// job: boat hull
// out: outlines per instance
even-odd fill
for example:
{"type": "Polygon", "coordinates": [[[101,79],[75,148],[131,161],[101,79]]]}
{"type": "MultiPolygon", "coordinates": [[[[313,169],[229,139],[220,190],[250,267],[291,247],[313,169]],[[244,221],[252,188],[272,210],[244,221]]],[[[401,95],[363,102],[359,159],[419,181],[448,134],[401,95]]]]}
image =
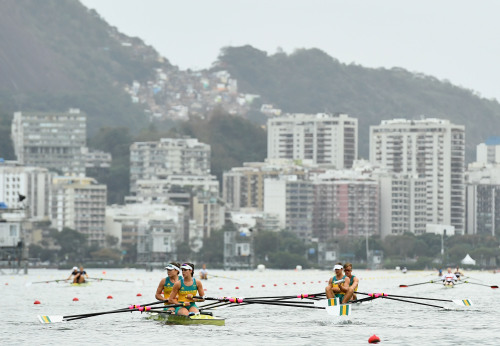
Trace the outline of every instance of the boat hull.
{"type": "Polygon", "coordinates": [[[188,316],[171,314],[167,313],[151,313],[149,319],[165,322],[166,324],[181,325],[210,325],[225,326],[225,319],[216,317],[209,315],[200,314],[196,315],[188,316]]]}

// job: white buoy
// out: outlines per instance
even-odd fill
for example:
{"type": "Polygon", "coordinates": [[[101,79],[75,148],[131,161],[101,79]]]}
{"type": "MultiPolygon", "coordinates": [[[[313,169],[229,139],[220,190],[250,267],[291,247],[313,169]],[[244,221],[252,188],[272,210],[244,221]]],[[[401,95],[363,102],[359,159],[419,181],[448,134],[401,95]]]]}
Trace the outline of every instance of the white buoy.
{"type": "Polygon", "coordinates": [[[302,270],[302,266],[301,265],[297,265],[296,267],[296,271],[298,271],[302,270]]]}
{"type": "Polygon", "coordinates": [[[257,266],[257,270],[261,272],[265,271],[266,267],[264,266],[266,265],[260,264],[257,266]]]}

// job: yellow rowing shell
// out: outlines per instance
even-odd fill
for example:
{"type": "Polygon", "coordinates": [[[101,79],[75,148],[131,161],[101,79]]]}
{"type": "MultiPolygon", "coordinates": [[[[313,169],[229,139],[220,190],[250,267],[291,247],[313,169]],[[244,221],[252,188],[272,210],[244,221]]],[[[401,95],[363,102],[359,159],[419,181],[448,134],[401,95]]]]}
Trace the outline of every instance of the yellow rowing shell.
{"type": "Polygon", "coordinates": [[[197,324],[206,325],[210,325],[225,326],[225,319],[209,315],[201,314],[194,315],[188,316],[171,314],[167,313],[151,313],[149,318],[158,321],[165,321],[166,324],[185,325],[192,325],[197,324]]]}

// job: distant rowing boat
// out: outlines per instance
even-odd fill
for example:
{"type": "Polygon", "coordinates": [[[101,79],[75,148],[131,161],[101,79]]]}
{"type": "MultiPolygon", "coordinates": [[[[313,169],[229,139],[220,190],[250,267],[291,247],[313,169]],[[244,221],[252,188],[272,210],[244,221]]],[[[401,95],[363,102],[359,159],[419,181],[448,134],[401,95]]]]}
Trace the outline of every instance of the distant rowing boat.
{"type": "Polygon", "coordinates": [[[150,313],[149,319],[157,321],[163,321],[167,324],[182,325],[194,325],[198,324],[205,325],[210,325],[225,326],[225,319],[205,314],[199,314],[188,316],[165,313],[159,312],[161,313],[150,313]]]}

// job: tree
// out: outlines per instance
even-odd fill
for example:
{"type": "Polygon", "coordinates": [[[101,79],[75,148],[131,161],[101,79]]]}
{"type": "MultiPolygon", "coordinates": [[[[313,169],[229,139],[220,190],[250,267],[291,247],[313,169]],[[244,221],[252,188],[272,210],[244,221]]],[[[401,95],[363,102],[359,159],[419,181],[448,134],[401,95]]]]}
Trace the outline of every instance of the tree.
{"type": "Polygon", "coordinates": [[[80,262],[85,259],[88,247],[87,242],[86,235],[69,228],[64,228],[60,233],[56,230],[52,230],[51,234],[61,248],[59,253],[62,258],[66,258],[71,261],[76,261],[80,262]]]}

